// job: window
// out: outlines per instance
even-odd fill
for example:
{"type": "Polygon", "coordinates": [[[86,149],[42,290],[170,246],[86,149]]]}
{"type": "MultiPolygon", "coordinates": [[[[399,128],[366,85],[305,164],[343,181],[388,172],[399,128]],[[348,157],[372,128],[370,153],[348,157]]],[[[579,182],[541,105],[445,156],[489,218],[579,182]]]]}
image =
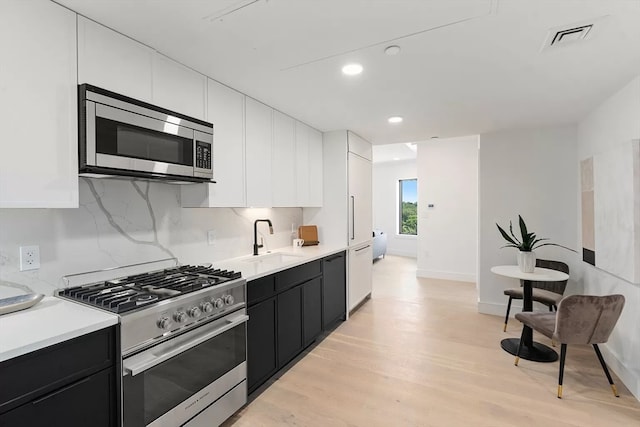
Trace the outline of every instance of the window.
{"type": "Polygon", "coordinates": [[[406,180],[399,180],[399,215],[398,234],[409,235],[417,235],[417,179],[408,179],[406,180]]]}

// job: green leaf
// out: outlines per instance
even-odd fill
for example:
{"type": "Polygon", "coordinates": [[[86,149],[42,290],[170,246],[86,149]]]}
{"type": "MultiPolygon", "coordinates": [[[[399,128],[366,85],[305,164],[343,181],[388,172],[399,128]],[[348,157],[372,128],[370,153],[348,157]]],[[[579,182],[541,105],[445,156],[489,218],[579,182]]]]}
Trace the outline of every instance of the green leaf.
{"type": "Polygon", "coordinates": [[[518,215],[519,219],[519,223],[522,239],[523,237],[523,242],[524,244],[524,240],[529,238],[527,228],[525,223],[521,215],[518,215]]]}
{"type": "Polygon", "coordinates": [[[511,235],[515,241],[519,245],[521,245],[521,243],[518,239],[513,232],[513,228],[511,220],[510,222],[510,227],[509,227],[511,235]]]}
{"type": "Polygon", "coordinates": [[[503,238],[512,244],[517,246],[519,244],[515,241],[496,223],[496,225],[503,238]]]}

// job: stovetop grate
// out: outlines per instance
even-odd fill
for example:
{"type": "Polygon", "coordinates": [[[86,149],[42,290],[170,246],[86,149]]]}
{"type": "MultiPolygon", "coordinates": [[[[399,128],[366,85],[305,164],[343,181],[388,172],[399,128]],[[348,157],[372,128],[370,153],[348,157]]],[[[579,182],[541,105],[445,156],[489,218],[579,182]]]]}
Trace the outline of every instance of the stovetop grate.
{"type": "Polygon", "coordinates": [[[204,266],[183,265],[182,266],[144,273],[87,285],[78,286],[62,289],[59,295],[120,314],[129,311],[149,305],[165,299],[185,294],[233,280],[241,277],[241,273],[204,266]]]}

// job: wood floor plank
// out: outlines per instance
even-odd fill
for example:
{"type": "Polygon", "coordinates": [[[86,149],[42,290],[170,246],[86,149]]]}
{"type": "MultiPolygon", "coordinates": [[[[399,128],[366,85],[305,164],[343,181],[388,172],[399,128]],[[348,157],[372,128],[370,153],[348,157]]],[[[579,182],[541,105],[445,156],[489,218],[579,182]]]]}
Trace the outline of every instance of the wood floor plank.
{"type": "MultiPolygon", "coordinates": [[[[477,296],[474,284],[441,280],[416,279],[414,259],[389,256],[374,263],[373,297],[356,312],[251,402],[225,423],[224,427],[265,426],[329,426],[344,427],[367,426],[483,426],[490,427],[513,426],[640,426],[640,404],[614,375],[621,398],[614,398],[591,346],[569,346],[565,371],[563,399],[556,399],[557,363],[538,363],[522,360],[518,367],[514,366],[514,357],[500,349],[500,339],[519,336],[521,330],[518,322],[511,319],[509,331],[502,333],[503,318],[477,313],[477,296]]],[[[549,340],[536,334],[535,339],[550,346],[549,340]]]]}

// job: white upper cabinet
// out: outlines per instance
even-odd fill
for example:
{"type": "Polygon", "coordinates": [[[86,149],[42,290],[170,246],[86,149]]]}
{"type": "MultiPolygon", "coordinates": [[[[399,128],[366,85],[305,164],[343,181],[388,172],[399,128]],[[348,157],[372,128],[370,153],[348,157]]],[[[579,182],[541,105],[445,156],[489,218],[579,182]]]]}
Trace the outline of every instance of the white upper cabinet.
{"type": "Polygon", "coordinates": [[[370,143],[351,131],[348,131],[348,151],[356,154],[370,161],[372,160],[372,147],[371,143],[370,143]]]}
{"type": "Polygon", "coordinates": [[[246,96],[245,105],[245,142],[246,150],[245,155],[246,177],[246,202],[248,207],[272,207],[272,201],[272,139],[273,135],[272,108],[246,96]]]}
{"type": "Polygon", "coordinates": [[[206,121],[206,104],[207,78],[203,75],[196,72],[169,58],[158,53],[154,53],[152,69],[152,84],[153,104],[183,114],[206,121]]]}
{"type": "Polygon", "coordinates": [[[303,206],[316,207],[321,207],[323,204],[323,146],[322,133],[310,127],[309,138],[309,162],[308,166],[309,186],[309,197],[308,204],[303,206]]]}
{"type": "Polygon", "coordinates": [[[78,84],[86,83],[146,102],[153,103],[153,92],[152,75],[154,51],[146,46],[82,16],[78,16],[78,84]]]}
{"type": "Polygon", "coordinates": [[[244,118],[244,95],[209,78],[207,85],[208,89],[208,108],[207,121],[213,123],[214,127],[213,162],[213,173],[216,184],[206,184],[182,185],[182,207],[246,207],[245,198],[244,136],[245,123],[244,118]]]}
{"type": "Polygon", "coordinates": [[[313,207],[322,206],[323,171],[322,162],[323,155],[322,142],[322,134],[316,130],[300,122],[296,122],[296,194],[297,206],[308,207],[313,207]]]}
{"type": "Polygon", "coordinates": [[[65,208],[78,206],[76,39],[76,14],[52,2],[38,1],[11,0],[2,2],[2,12],[0,16],[0,49],[2,56],[0,63],[0,115],[3,125],[0,161],[0,208],[65,208]]]}
{"type": "Polygon", "coordinates": [[[278,111],[273,111],[273,132],[272,155],[272,163],[271,167],[272,171],[272,207],[289,207],[296,206],[296,185],[295,181],[296,171],[296,152],[295,129],[296,121],[292,118],[278,111]]]}

